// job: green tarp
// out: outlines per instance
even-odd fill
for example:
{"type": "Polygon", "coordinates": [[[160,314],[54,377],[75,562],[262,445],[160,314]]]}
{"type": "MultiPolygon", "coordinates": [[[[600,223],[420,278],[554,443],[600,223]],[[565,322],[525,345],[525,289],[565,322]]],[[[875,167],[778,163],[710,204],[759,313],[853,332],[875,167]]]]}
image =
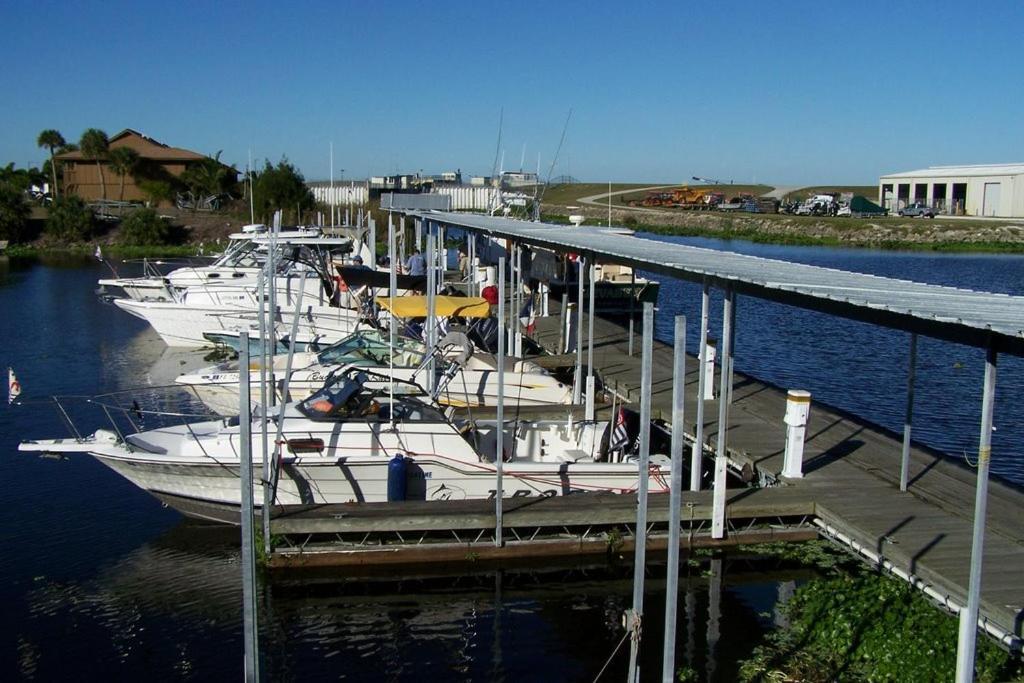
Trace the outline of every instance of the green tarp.
{"type": "Polygon", "coordinates": [[[870,215],[883,215],[886,213],[884,209],[873,202],[860,195],[856,195],[851,199],[850,206],[851,214],[870,215]]]}

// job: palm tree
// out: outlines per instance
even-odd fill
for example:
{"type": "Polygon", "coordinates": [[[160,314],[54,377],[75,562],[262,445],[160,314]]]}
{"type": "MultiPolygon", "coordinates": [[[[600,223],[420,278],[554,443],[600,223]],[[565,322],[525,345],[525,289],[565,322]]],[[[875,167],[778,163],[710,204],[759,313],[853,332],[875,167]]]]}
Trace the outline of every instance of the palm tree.
{"type": "Polygon", "coordinates": [[[108,151],[109,141],[106,133],[100,129],[90,128],[83,132],[79,145],[84,156],[95,161],[97,165],[99,173],[101,186],[102,198],[106,201],[106,193],[105,180],[102,161],[106,158],[108,151]]]}
{"type": "Polygon", "coordinates": [[[67,143],[59,131],[52,129],[46,129],[41,132],[37,139],[37,144],[40,148],[45,147],[49,149],[51,171],[53,179],[53,190],[54,198],[58,197],[58,187],[57,182],[56,167],[54,158],[55,154],[55,149],[62,147],[67,143]]]}
{"type": "Polygon", "coordinates": [[[120,176],[120,193],[119,200],[124,202],[124,189],[125,177],[130,174],[134,175],[139,163],[139,154],[133,149],[126,147],[120,147],[110,150],[108,156],[111,168],[116,173],[120,176]]]}

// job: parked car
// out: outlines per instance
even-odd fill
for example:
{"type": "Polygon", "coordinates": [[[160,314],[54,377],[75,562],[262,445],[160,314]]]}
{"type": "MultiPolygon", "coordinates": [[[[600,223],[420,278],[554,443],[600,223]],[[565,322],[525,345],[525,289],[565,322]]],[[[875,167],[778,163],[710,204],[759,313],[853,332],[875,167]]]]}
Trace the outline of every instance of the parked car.
{"type": "Polygon", "coordinates": [[[921,203],[914,203],[904,208],[899,211],[899,216],[910,217],[924,217],[933,218],[935,217],[935,213],[933,209],[925,204],[921,203]]]}

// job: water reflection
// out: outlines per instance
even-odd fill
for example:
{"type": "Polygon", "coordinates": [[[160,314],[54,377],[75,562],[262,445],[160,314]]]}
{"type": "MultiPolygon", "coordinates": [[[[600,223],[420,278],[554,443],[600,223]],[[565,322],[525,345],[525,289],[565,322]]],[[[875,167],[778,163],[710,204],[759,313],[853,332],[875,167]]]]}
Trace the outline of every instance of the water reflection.
{"type": "MultiPolygon", "coordinates": [[[[631,568],[611,565],[590,565],[545,572],[474,570],[448,576],[402,576],[378,580],[320,577],[311,581],[295,575],[261,583],[260,626],[264,668],[270,680],[495,680],[592,680],[622,636],[621,614],[631,604],[631,568]]],[[[67,662],[75,662],[79,678],[141,678],[157,670],[185,680],[238,676],[241,662],[239,561],[237,530],[183,522],[78,581],[40,575],[25,592],[26,609],[12,630],[19,678],[59,679],[67,662]],[[75,636],[66,640],[61,634],[73,623],[75,636]]],[[[733,680],[738,662],[770,626],[771,605],[789,573],[739,558],[720,557],[688,565],[679,590],[687,604],[678,631],[678,664],[707,672],[707,680],[733,680]]],[[[660,669],[664,581],[649,578],[642,665],[648,677],[660,669]]],[[[615,681],[625,675],[627,651],[622,650],[604,675],[615,681]]],[[[652,565],[651,576],[664,576],[664,565],[652,565]]]]}

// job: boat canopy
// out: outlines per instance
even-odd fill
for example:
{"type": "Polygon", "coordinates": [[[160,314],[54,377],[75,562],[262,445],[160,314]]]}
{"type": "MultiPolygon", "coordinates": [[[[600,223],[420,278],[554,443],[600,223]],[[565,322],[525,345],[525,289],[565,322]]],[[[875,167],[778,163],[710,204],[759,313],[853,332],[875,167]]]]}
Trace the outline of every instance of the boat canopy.
{"type": "MultiPolygon", "coordinates": [[[[467,297],[445,296],[437,295],[435,299],[435,314],[440,317],[486,318],[490,316],[490,306],[485,299],[477,297],[467,297]]],[[[423,318],[428,316],[428,304],[426,296],[418,296],[384,297],[376,297],[377,304],[397,317],[408,318],[423,318]],[[392,300],[394,306],[392,310],[392,300]]]]}

